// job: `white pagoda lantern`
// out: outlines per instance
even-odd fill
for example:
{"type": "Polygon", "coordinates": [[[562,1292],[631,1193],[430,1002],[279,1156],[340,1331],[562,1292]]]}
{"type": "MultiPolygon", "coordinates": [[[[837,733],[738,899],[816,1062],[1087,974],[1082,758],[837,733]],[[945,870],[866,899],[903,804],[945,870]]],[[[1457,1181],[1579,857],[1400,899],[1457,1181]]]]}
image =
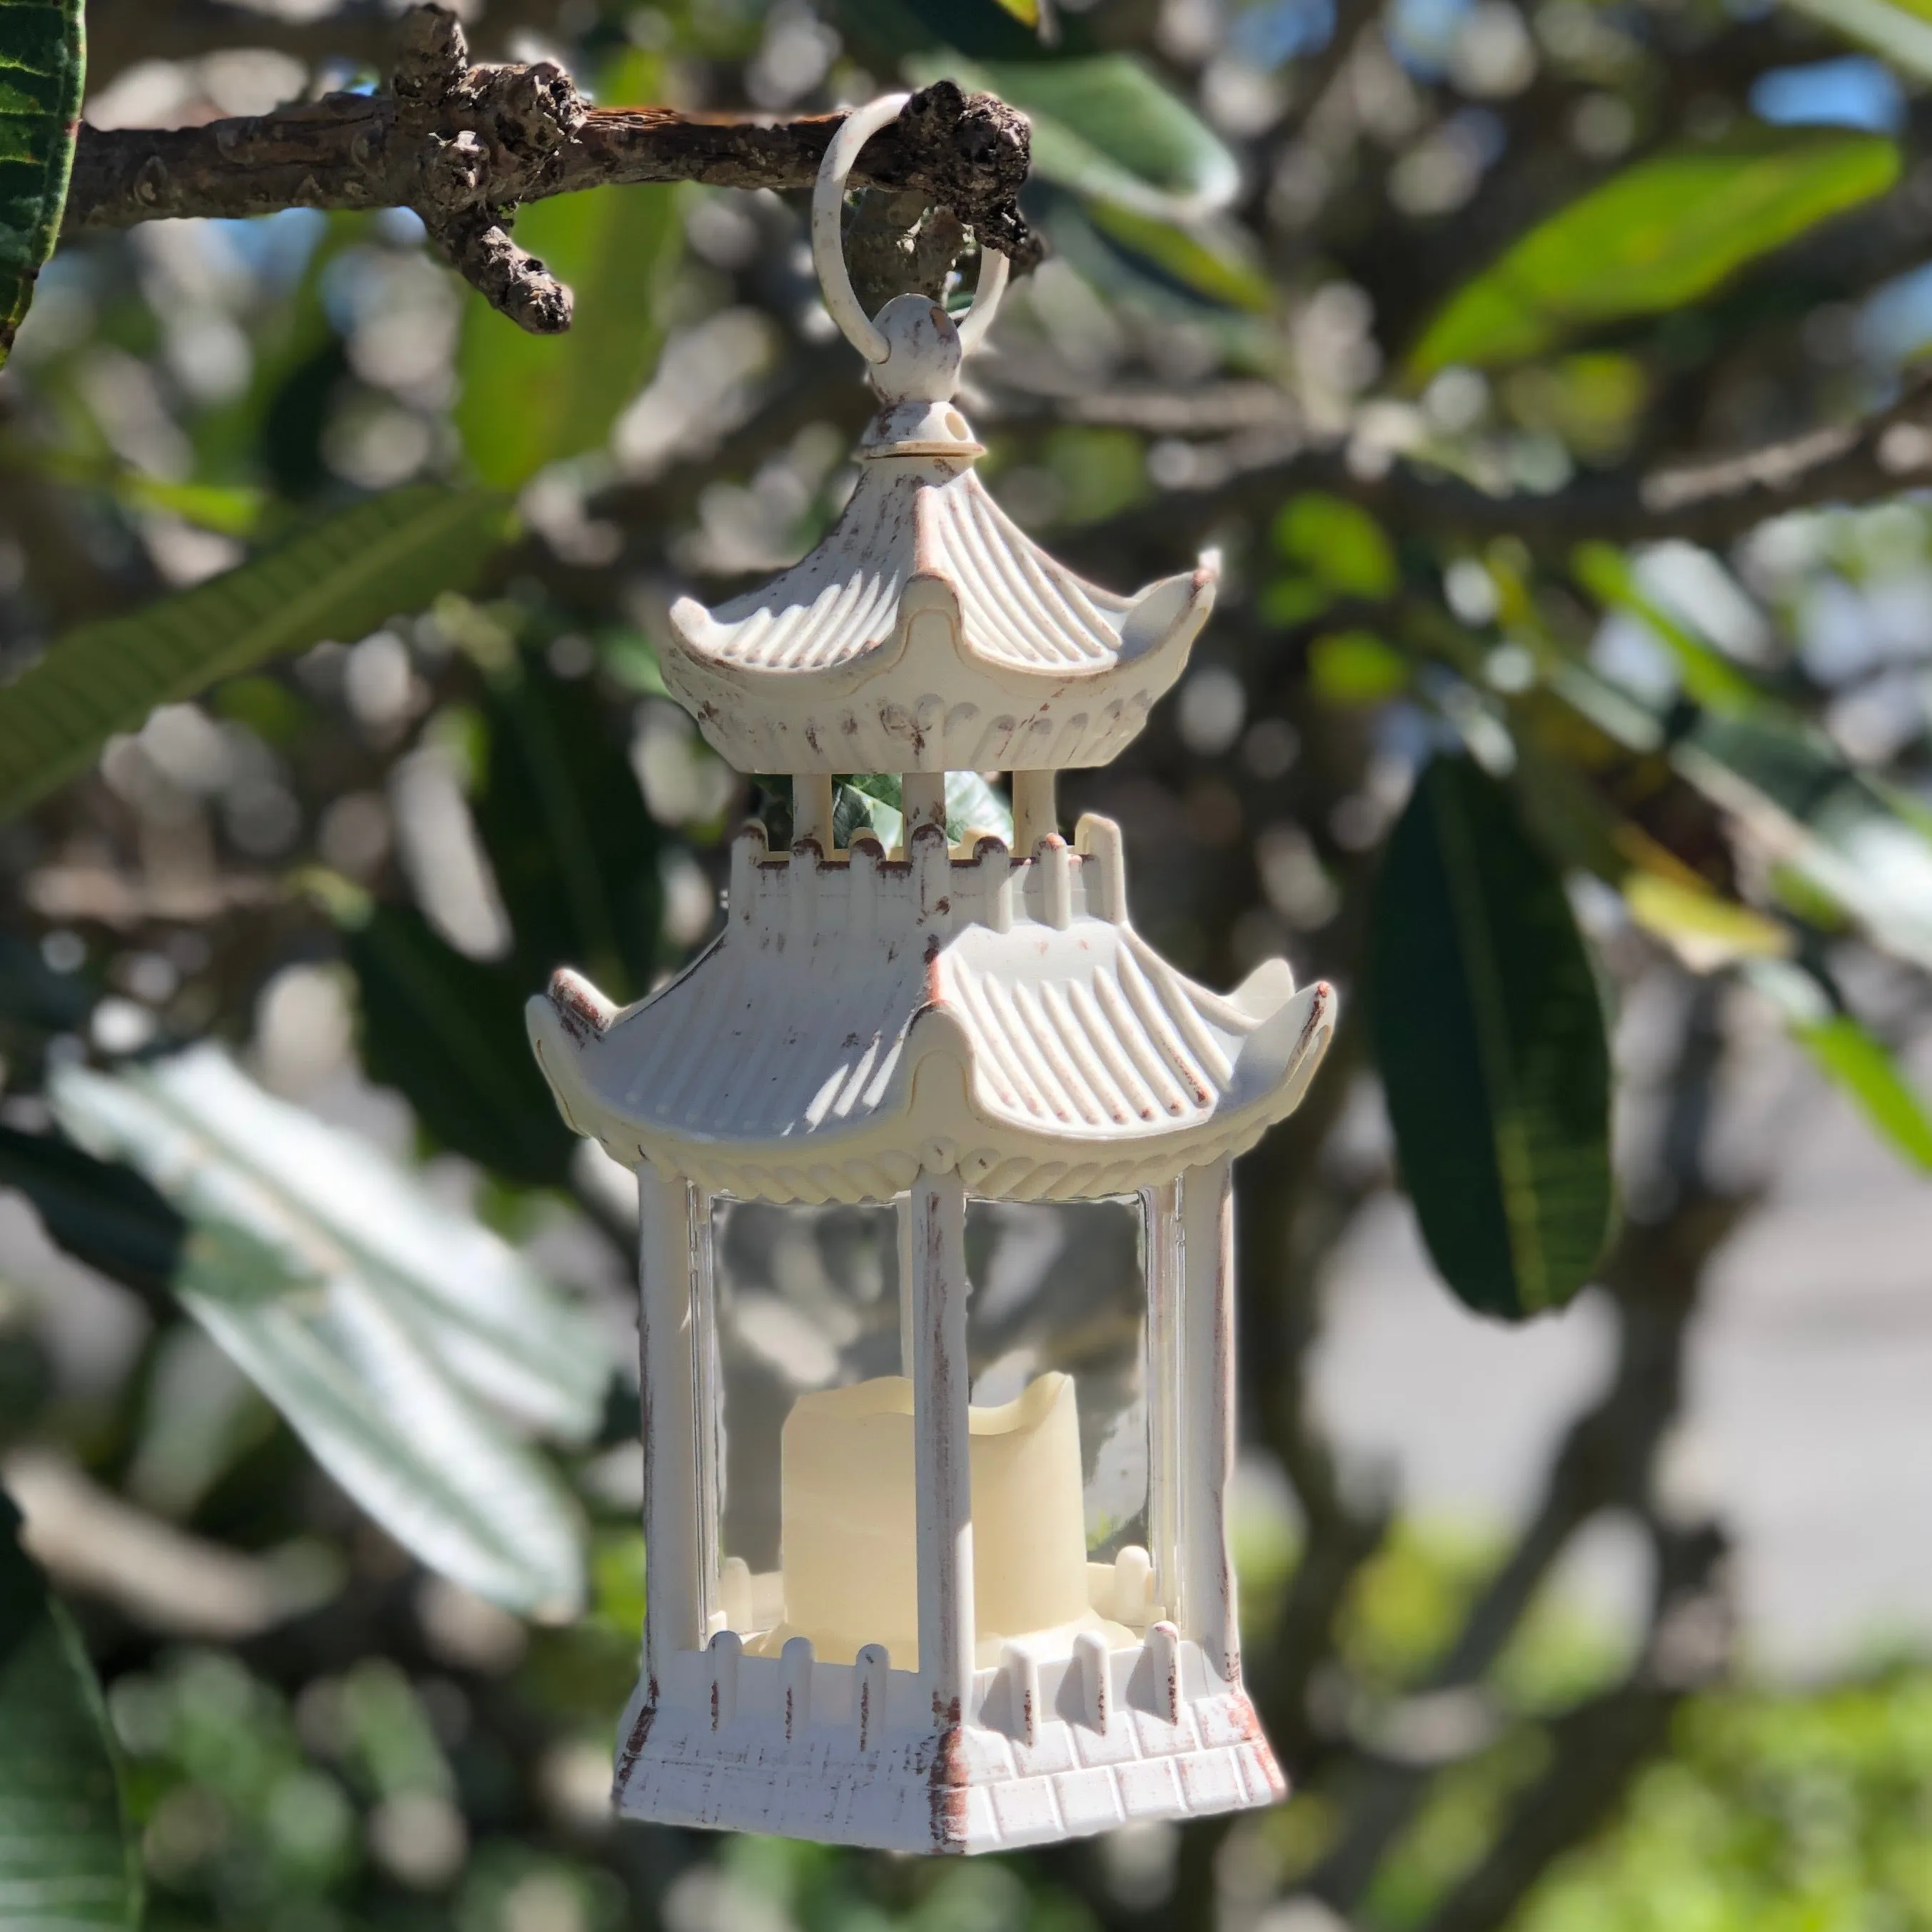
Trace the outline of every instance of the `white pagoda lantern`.
{"type": "Polygon", "coordinates": [[[1231,1162],[1297,1104],[1333,1032],[1334,997],[1270,961],[1225,998],[1189,982],[1132,930],[1118,828],[1089,815],[1068,844],[1054,818],[1054,772],[1114,756],[1177,678],[1213,599],[1213,563],[1124,598],[1084,584],[1041,552],[999,509],[974,474],[980,448],[952,401],[962,355],[985,332],[1006,265],[988,254],[974,308],[958,326],[923,296],[899,296],[868,320],[854,300],[838,245],[844,179],[862,142],[898,111],[898,96],[850,116],[828,151],[814,205],[814,244],[829,308],[872,364],[883,407],[859,445],[861,479],[840,523],[816,551],[764,589],[713,610],[681,602],[663,674],[714,747],[738,770],[793,775],[793,842],[780,852],[752,824],[734,842],[726,928],[680,979],[622,1012],[568,970],[530,1006],[532,1042],[566,1120],[638,1174],[647,1601],[641,1674],[620,1735],[614,1799],[625,1816],[908,1851],[977,1852],[1277,1801],[1285,1784],[1243,1687],[1225,1511],[1234,1444],[1231,1162]],[[1041,1365],[1037,1348],[976,1361],[993,1296],[969,1266],[969,1232],[1087,1214],[1029,1291],[1046,1315],[1076,1268],[1136,1314],[1112,1416],[1091,1420],[1092,1376],[1041,1365]],[[824,1234],[826,1215],[845,1215],[862,1249],[883,1218],[897,1222],[870,1276],[876,1310],[896,1247],[896,1319],[842,1303],[824,1344],[735,1256],[761,1230],[778,1263],[824,1234]],[[891,853],[868,832],[833,849],[834,774],[902,773],[904,838],[891,853]],[[944,791],[950,770],[1011,773],[1016,836],[948,842],[944,791]],[[766,1392],[730,1413],[720,1308],[760,1312],[766,1392]],[[738,1468],[749,1442],[777,1462],[759,1503],[738,1468]],[[1101,1465],[1128,1477],[1126,1503],[1096,1514],[1101,1465]],[[1105,1216],[1130,1219],[1138,1237],[1108,1244],[1105,1216]]]}

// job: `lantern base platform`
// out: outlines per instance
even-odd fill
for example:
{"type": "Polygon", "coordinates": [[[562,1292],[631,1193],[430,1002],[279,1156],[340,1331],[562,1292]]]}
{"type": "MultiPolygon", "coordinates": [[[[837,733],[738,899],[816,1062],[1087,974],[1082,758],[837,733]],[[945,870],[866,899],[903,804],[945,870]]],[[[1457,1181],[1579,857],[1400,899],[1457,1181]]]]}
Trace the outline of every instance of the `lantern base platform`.
{"type": "Polygon", "coordinates": [[[1162,1703],[1150,1646],[1138,1645],[1109,1654],[1106,1709],[1096,1713],[1090,1684],[1070,1662],[1038,1666],[1039,1720],[1024,1742],[1018,1681],[1006,1667],[976,1673],[967,1721],[935,1728],[923,1682],[914,1672],[885,1672],[884,1720],[862,1738],[859,1712],[865,1701],[858,1666],[812,1663],[808,1682],[787,1676],[779,1660],[696,1651],[677,1653],[655,1699],[643,1685],[616,1760],[613,1799],[622,1816],[684,1826],[760,1832],[823,1842],[915,1852],[980,1853],[1089,1835],[1129,1823],[1271,1805],[1286,1796],[1286,1785],[1245,1692],[1213,1675],[1195,1645],[1184,1642],[1162,1703]]]}

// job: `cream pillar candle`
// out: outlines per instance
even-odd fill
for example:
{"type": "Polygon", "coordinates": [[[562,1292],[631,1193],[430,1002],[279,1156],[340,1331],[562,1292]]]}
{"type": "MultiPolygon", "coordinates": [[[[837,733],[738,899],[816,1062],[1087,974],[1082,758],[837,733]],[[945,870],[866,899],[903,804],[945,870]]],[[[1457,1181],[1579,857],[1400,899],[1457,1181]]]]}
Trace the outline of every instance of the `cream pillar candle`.
{"type": "MultiPolygon", "coordinates": [[[[884,1645],[895,1669],[918,1669],[912,1383],[904,1377],[887,1377],[799,1397],[782,1435],[784,1623],[775,1640],[807,1636],[820,1660],[847,1663],[868,1642],[884,1645]]],[[[1070,1376],[1054,1372],[1039,1377],[1010,1403],[969,1411],[969,1454],[974,1530],[975,1618],[980,1646],[1080,1621],[1088,1612],[1080,1456],[1074,1386],[1070,1376]]]]}

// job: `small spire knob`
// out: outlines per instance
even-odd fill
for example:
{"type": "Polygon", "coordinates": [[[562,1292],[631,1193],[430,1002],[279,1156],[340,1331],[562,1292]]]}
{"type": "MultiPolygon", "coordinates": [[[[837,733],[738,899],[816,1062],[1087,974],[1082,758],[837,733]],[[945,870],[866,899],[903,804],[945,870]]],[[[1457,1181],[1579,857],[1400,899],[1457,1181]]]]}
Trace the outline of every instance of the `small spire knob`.
{"type": "Polygon", "coordinates": [[[886,358],[874,364],[870,372],[875,391],[888,406],[904,402],[944,402],[953,398],[959,381],[963,351],[958,329],[940,305],[924,295],[908,292],[893,298],[880,309],[873,322],[889,346],[886,358]]]}

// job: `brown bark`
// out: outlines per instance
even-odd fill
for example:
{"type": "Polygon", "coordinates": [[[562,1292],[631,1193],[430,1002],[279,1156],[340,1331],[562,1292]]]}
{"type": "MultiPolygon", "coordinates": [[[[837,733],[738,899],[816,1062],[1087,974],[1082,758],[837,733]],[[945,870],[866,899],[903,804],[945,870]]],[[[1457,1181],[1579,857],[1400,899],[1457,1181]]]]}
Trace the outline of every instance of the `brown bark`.
{"type": "MultiPolygon", "coordinates": [[[[296,206],[338,210],[405,206],[416,210],[450,260],[493,304],[536,333],[568,326],[569,294],[508,236],[519,203],[601,185],[690,181],[737,188],[809,187],[842,116],[818,116],[771,123],[687,116],[661,106],[586,109],[569,76],[552,63],[472,66],[454,16],[427,5],[406,15],[392,94],[333,95],[272,112],[169,130],[82,129],[64,223],[68,234],[174,216],[252,217],[296,206]]],[[[853,172],[852,183],[920,194],[1022,268],[1039,253],[1016,201],[1030,164],[1030,130],[1024,117],[995,98],[942,80],[914,95],[897,122],[868,141],[853,172]]]]}

